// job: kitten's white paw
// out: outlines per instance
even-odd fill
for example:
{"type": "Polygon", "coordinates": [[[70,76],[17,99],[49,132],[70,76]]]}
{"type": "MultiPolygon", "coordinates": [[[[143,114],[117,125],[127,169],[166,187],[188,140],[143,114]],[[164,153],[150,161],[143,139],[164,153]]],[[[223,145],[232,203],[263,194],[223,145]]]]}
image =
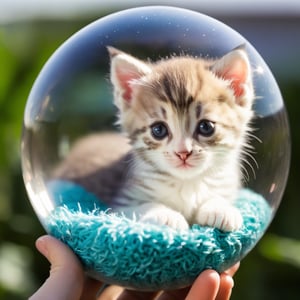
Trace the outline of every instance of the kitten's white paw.
{"type": "Polygon", "coordinates": [[[238,209],[234,207],[230,206],[211,204],[206,204],[201,207],[199,212],[198,212],[196,221],[201,225],[214,227],[224,231],[235,231],[241,228],[243,224],[243,219],[238,209]]]}
{"type": "Polygon", "coordinates": [[[167,208],[154,208],[147,212],[143,215],[141,216],[140,221],[147,223],[149,223],[161,225],[166,225],[175,229],[180,230],[186,230],[190,227],[183,215],[171,209],[167,208]]]}

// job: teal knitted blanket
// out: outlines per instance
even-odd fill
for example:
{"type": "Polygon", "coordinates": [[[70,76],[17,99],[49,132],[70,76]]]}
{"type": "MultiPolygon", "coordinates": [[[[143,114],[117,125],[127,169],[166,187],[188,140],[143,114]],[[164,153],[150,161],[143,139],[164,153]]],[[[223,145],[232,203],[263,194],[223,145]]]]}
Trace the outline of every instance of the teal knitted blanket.
{"type": "Polygon", "coordinates": [[[78,185],[65,181],[54,181],[49,184],[49,188],[56,203],[56,207],[49,215],[45,222],[46,230],[52,235],[66,243],[79,257],[88,273],[92,277],[110,284],[116,284],[131,288],[146,290],[171,289],[183,287],[192,283],[201,271],[210,268],[222,272],[244,257],[255,245],[265,231],[271,219],[271,208],[263,197],[247,189],[242,189],[236,202],[236,206],[240,211],[244,220],[244,224],[240,230],[226,233],[214,228],[195,225],[186,231],[178,231],[166,226],[152,225],[143,223],[110,213],[108,208],[101,201],[78,185]]]}

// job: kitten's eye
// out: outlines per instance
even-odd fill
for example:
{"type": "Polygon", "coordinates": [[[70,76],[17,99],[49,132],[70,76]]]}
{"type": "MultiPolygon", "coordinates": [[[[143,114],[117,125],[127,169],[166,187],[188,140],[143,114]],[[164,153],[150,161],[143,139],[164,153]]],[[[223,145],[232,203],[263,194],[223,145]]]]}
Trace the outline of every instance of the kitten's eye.
{"type": "Polygon", "coordinates": [[[215,131],[215,125],[212,121],[206,120],[201,120],[198,124],[197,129],[197,133],[205,137],[209,137],[213,135],[215,131]]]}
{"type": "Polygon", "coordinates": [[[164,139],[169,133],[168,134],[168,129],[166,125],[164,123],[160,122],[158,123],[156,123],[151,126],[151,131],[152,135],[155,139],[160,140],[164,139]]]}

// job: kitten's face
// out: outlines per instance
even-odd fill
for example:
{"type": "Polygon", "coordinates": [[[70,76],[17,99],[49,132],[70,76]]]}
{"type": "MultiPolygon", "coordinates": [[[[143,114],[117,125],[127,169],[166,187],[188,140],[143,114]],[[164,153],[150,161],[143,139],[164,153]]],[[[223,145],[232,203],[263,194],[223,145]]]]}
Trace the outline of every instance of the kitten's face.
{"type": "Polygon", "coordinates": [[[146,64],[124,53],[111,50],[112,60],[112,81],[114,85],[115,101],[120,110],[120,121],[121,125],[130,138],[133,146],[140,158],[149,164],[154,165],[159,171],[166,171],[177,177],[188,178],[208,172],[212,172],[217,168],[221,168],[224,163],[236,158],[245,140],[245,134],[248,129],[247,125],[252,115],[251,107],[253,98],[251,81],[248,77],[249,70],[244,69],[249,66],[243,51],[238,58],[238,64],[244,67],[242,71],[230,69],[232,62],[224,61],[211,62],[185,57],[169,59],[155,64],[146,64]],[[238,75],[242,76],[242,82],[237,81],[238,75]]]}

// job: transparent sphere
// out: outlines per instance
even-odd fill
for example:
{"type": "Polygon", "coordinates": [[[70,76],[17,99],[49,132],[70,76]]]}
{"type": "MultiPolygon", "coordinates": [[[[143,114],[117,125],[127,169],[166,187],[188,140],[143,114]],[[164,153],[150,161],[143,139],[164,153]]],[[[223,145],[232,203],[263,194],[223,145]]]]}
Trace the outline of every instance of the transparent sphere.
{"type": "MultiPolygon", "coordinates": [[[[220,57],[244,43],[251,62],[256,100],[254,105],[255,117],[252,122],[253,136],[250,141],[254,150],[244,167],[247,179],[243,185],[266,199],[271,211],[271,216],[264,229],[269,225],[281,200],[287,180],[290,157],[290,141],[288,121],[283,100],[275,80],[265,62],[250,43],[234,30],[216,20],[204,15],[188,10],[166,7],[146,7],[122,11],[102,18],[85,27],[70,38],[56,51],[44,66],[36,80],[29,96],[25,111],[22,144],[22,160],[24,179],[31,203],[44,228],[49,232],[48,218],[59,204],[51,187],[57,169],[67,158],[75,142],[82,138],[91,134],[100,134],[110,130],[117,130],[114,124],[116,117],[112,97],[112,88],[108,79],[110,63],[107,46],[112,46],[139,58],[155,60],[175,54],[184,54],[207,58],[215,58],[220,57]]],[[[109,280],[108,275],[103,275],[91,267],[87,267],[94,277],[117,283],[124,282],[115,280],[109,280]]],[[[236,260],[240,259],[254,247],[253,243],[236,260]]],[[[191,277],[182,284],[177,284],[176,287],[190,283],[191,277]]],[[[125,282],[126,285],[135,287],[134,283],[125,282]]],[[[225,262],[223,269],[231,264],[232,260],[229,264],[225,262]]],[[[257,240],[261,237],[259,233],[257,240]]]]}

